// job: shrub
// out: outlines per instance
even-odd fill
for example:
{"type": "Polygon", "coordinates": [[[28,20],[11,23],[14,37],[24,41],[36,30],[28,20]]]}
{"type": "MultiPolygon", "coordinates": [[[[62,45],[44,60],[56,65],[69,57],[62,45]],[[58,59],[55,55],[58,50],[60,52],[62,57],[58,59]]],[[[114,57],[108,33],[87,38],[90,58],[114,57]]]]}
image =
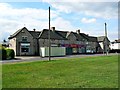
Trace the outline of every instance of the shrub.
{"type": "Polygon", "coordinates": [[[6,60],[7,54],[6,55],[6,50],[4,48],[0,48],[0,57],[2,60],[6,60]]]}
{"type": "Polygon", "coordinates": [[[4,60],[9,59],[13,59],[15,56],[15,54],[13,49],[7,49],[0,44],[0,59],[4,60]]]}
{"type": "Polygon", "coordinates": [[[15,55],[14,50],[12,49],[6,49],[7,55],[7,59],[14,59],[15,55]]]}

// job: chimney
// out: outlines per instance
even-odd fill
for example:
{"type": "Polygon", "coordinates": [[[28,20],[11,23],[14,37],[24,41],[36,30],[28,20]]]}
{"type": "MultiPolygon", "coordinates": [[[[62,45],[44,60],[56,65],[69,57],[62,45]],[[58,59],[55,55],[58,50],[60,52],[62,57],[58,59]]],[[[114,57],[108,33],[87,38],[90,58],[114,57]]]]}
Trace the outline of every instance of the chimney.
{"type": "Polygon", "coordinates": [[[55,31],[55,27],[51,27],[51,30],[54,31],[55,31]]]}
{"type": "Polygon", "coordinates": [[[78,33],[76,34],[80,34],[80,29],[79,29],[75,31],[78,33]]]}
{"type": "Polygon", "coordinates": [[[36,30],[37,29],[33,29],[34,33],[36,30]]]}

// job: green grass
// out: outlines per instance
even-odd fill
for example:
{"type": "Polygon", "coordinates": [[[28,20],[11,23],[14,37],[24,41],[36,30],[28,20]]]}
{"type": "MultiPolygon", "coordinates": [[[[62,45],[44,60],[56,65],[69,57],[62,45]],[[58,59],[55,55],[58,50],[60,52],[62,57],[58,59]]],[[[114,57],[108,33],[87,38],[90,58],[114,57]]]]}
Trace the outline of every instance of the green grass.
{"type": "Polygon", "coordinates": [[[25,63],[8,64],[4,64],[2,67],[3,71],[2,76],[3,74],[3,83],[2,81],[3,88],[118,88],[118,56],[116,55],[112,56],[102,56],[96,57],[78,58],[65,59],[50,61],[41,61],[25,63]]]}
{"type": "Polygon", "coordinates": [[[0,89],[2,89],[2,63],[0,61],[0,89]]]}

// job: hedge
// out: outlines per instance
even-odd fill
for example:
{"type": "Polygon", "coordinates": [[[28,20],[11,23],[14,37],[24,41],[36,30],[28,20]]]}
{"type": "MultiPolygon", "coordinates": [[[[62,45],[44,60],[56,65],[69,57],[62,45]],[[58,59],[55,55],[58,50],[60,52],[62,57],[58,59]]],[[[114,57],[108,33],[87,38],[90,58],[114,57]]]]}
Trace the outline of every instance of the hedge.
{"type": "Polygon", "coordinates": [[[0,56],[2,57],[0,57],[2,60],[6,60],[7,58],[7,54],[5,49],[4,48],[0,48],[0,56]]]}
{"type": "Polygon", "coordinates": [[[4,47],[0,47],[0,59],[4,60],[9,59],[14,59],[15,55],[15,53],[13,49],[5,49],[4,47]]]}
{"type": "Polygon", "coordinates": [[[12,49],[6,49],[7,59],[14,59],[15,55],[14,50],[12,49]]]}

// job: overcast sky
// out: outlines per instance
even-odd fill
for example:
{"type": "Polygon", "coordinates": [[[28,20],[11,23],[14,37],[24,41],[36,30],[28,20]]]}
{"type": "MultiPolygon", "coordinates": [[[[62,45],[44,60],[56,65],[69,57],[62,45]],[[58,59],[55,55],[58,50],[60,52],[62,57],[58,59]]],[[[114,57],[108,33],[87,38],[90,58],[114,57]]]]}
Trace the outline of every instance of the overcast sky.
{"type": "MultiPolygon", "coordinates": [[[[56,28],[57,30],[66,31],[74,31],[74,32],[78,29],[82,30],[81,31],[81,33],[85,33],[90,35],[93,36],[104,36],[104,23],[106,22],[107,24],[108,38],[112,41],[116,39],[118,39],[118,2],[80,2],[80,0],[76,0],[73,2],[64,0],[57,2],[56,1],[52,2],[52,0],[44,0],[33,2],[13,2],[8,2],[5,0],[2,2],[0,4],[0,41],[2,41],[4,39],[6,39],[12,34],[19,29],[20,29],[25,26],[26,27],[30,30],[33,30],[35,27],[35,29],[40,31],[45,28],[48,28],[48,11],[49,5],[51,8],[51,26],[57,27],[56,28]]],[[[118,0],[114,0],[116,1],[118,0]]]]}

